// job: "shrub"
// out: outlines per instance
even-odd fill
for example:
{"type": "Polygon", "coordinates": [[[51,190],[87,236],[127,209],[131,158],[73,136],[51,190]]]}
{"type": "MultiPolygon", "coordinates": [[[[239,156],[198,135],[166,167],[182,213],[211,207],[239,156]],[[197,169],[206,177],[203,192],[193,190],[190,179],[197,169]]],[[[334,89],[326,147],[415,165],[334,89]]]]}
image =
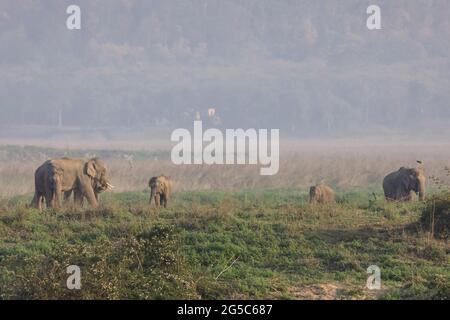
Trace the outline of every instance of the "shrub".
{"type": "Polygon", "coordinates": [[[140,235],[121,238],[117,240],[102,239],[93,244],[80,243],[72,244],[65,243],[54,246],[48,254],[34,254],[30,256],[8,256],[0,258],[0,298],[6,299],[154,299],[195,298],[195,290],[181,254],[178,249],[180,247],[177,234],[171,226],[159,225],[140,235]],[[70,265],[78,265],[81,270],[81,290],[67,290],[66,282],[68,275],[65,268],[70,265]]]}
{"type": "Polygon", "coordinates": [[[450,192],[445,192],[440,194],[439,194],[432,197],[427,200],[425,209],[424,209],[421,217],[420,222],[423,228],[431,233],[434,237],[442,239],[448,239],[450,235],[450,192]]]}

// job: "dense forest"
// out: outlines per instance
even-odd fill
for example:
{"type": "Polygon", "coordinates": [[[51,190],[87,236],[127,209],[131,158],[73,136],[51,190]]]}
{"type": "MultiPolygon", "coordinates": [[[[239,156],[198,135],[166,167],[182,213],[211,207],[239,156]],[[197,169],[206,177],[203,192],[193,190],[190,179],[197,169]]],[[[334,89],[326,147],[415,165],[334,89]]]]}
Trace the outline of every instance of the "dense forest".
{"type": "Polygon", "coordinates": [[[0,8],[0,126],[120,127],[134,128],[188,126],[198,113],[206,117],[208,108],[216,108],[217,125],[229,127],[254,127],[279,128],[292,135],[346,134],[384,132],[439,131],[448,126],[450,118],[450,4],[448,0],[376,1],[381,9],[382,29],[370,31],[366,28],[367,8],[373,1],[347,0],[343,1],[331,0],[310,1],[300,0],[88,0],[1,0],[0,8]],[[74,3],[80,6],[82,14],[82,30],[66,29],[67,6],[74,3]]]}

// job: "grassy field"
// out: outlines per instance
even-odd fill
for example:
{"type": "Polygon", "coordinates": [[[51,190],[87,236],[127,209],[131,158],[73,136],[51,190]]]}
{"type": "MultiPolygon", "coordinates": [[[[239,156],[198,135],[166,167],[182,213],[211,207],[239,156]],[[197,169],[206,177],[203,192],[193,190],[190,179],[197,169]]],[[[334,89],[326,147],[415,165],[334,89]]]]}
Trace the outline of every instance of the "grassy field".
{"type": "MultiPolygon", "coordinates": [[[[326,151],[314,150],[282,159],[280,174],[274,177],[260,177],[253,168],[231,167],[174,167],[167,162],[168,152],[67,150],[9,146],[0,148],[0,299],[171,299],[175,298],[216,299],[450,299],[449,195],[437,200],[432,197],[425,203],[387,203],[383,200],[380,184],[383,172],[402,166],[400,149],[383,159],[386,149],[343,148],[326,151]],[[102,194],[100,209],[70,208],[40,212],[27,208],[32,196],[33,171],[45,158],[66,155],[83,155],[87,153],[99,155],[109,163],[112,182],[118,187],[116,192],[102,194]],[[175,195],[169,208],[158,210],[148,205],[147,181],[151,175],[169,172],[176,182],[175,195]],[[312,206],[307,201],[307,186],[324,178],[338,190],[338,204],[312,206]],[[68,265],[80,265],[82,290],[67,290],[68,265]],[[382,286],[380,290],[366,289],[367,268],[372,265],[380,267],[382,286]]],[[[429,176],[429,193],[441,194],[448,184],[447,158],[438,149],[422,150],[429,176]]],[[[410,149],[402,152],[413,164],[416,156],[410,149]]]]}
{"type": "Polygon", "coordinates": [[[426,204],[417,203],[403,204],[390,204],[373,199],[361,190],[342,194],[338,204],[318,206],[307,205],[305,190],[279,190],[239,192],[178,192],[170,208],[158,211],[147,206],[147,194],[142,192],[110,194],[104,194],[102,207],[96,210],[80,209],[40,212],[25,208],[30,196],[16,197],[2,203],[0,210],[0,297],[4,299],[14,298],[29,299],[43,298],[158,299],[184,298],[205,299],[261,299],[398,299],[415,298],[450,299],[449,240],[435,238],[417,222],[426,204]],[[82,267],[82,290],[67,290],[65,283],[67,278],[66,267],[73,264],[82,267]],[[366,290],[367,268],[372,264],[381,268],[382,289],[378,290],[366,290]]]}

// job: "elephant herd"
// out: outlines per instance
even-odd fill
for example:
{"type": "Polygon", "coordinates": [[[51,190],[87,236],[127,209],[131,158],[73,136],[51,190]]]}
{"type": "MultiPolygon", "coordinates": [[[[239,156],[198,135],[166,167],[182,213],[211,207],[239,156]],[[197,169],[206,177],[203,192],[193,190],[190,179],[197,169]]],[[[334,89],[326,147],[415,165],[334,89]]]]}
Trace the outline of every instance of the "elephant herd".
{"type": "MultiPolygon", "coordinates": [[[[92,207],[98,207],[98,197],[100,193],[114,187],[109,181],[106,164],[98,158],[92,158],[87,160],[74,158],[63,158],[45,161],[35,172],[35,193],[31,205],[41,210],[45,204],[47,208],[54,208],[61,207],[62,197],[65,203],[68,203],[73,192],[73,201],[75,205],[82,206],[85,198],[92,207]]],[[[154,199],[156,206],[160,205],[166,207],[171,193],[171,182],[169,177],[161,176],[151,178],[149,184],[151,191],[150,204],[154,199]]]]}
{"type": "MultiPolygon", "coordinates": [[[[45,161],[35,172],[35,192],[32,202],[32,206],[41,210],[45,204],[47,208],[53,208],[61,206],[62,199],[67,204],[72,194],[74,204],[81,207],[85,198],[92,207],[98,207],[98,197],[101,192],[114,188],[109,179],[106,164],[98,158],[85,159],[69,158],[63,158],[45,161]]],[[[423,167],[409,168],[402,167],[397,171],[388,174],[383,181],[383,188],[386,201],[412,201],[412,193],[418,194],[420,200],[424,200],[425,194],[425,177],[423,167]]],[[[162,206],[166,208],[172,191],[172,183],[169,177],[161,175],[151,178],[149,182],[150,192],[150,205],[153,201],[157,207],[162,206]]],[[[335,201],[335,193],[332,188],[323,183],[310,187],[310,203],[327,203],[335,201]]]]}
{"type": "MultiPolygon", "coordinates": [[[[425,184],[426,180],[423,167],[421,166],[415,168],[408,168],[402,167],[398,170],[387,175],[383,181],[383,187],[385,199],[389,201],[411,201],[413,193],[418,195],[419,200],[423,201],[425,197],[425,184]]],[[[310,203],[320,203],[335,202],[335,192],[330,187],[323,183],[310,187],[310,203]]]]}

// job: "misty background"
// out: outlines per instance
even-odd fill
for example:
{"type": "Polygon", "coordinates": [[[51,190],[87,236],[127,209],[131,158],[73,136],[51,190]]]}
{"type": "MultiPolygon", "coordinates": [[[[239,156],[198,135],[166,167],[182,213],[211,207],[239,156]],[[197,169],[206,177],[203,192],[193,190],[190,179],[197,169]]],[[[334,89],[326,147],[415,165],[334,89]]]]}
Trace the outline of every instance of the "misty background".
{"type": "Polygon", "coordinates": [[[283,136],[303,137],[381,135],[398,134],[430,135],[449,134],[450,106],[450,0],[378,1],[228,0],[111,0],[106,1],[0,0],[0,137],[48,137],[68,131],[106,135],[111,131],[144,133],[151,137],[176,127],[191,127],[197,112],[205,119],[209,108],[214,108],[216,112],[212,125],[229,128],[280,128],[283,136]],[[366,26],[366,9],[371,3],[381,6],[382,30],[369,31],[366,26]],[[81,7],[82,30],[66,29],[66,7],[74,3],[81,7]]]}

